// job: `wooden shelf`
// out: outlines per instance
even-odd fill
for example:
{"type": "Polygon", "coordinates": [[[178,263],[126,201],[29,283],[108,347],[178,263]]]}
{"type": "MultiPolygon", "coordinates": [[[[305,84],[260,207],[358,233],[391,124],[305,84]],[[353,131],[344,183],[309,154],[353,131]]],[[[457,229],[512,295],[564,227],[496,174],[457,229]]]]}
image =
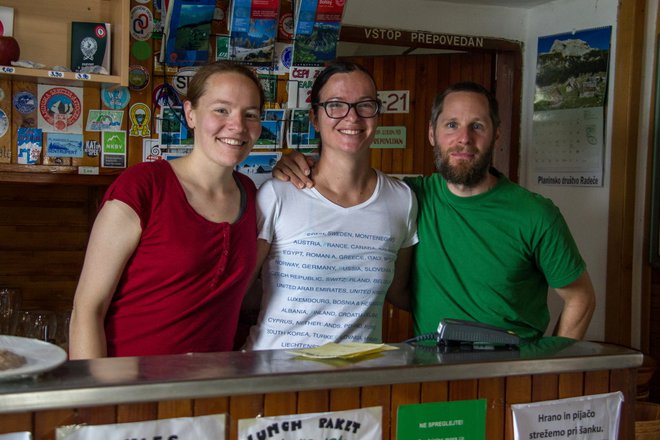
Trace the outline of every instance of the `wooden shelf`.
{"type": "Polygon", "coordinates": [[[102,169],[100,175],[86,175],[78,174],[78,167],[74,166],[38,165],[0,164],[0,182],[9,183],[48,184],[103,186],[109,185],[124,169],[114,169],[108,170],[102,169]]]}
{"type": "Polygon", "coordinates": [[[85,83],[90,82],[99,84],[106,83],[128,86],[130,0],[3,0],[2,5],[14,8],[14,19],[13,34],[20,46],[20,59],[27,60],[46,65],[50,69],[54,66],[70,66],[71,21],[106,22],[111,23],[112,46],[111,75],[90,75],[90,79],[76,78],[76,73],[62,72],[53,75],[51,70],[15,68],[15,73],[0,73],[0,78],[12,79],[19,75],[23,79],[55,84],[85,83]]]}
{"type": "Polygon", "coordinates": [[[80,86],[91,83],[96,84],[110,84],[123,85],[121,76],[113,75],[85,74],[38,69],[25,68],[10,66],[0,66],[0,79],[18,80],[25,81],[34,81],[47,84],[73,86],[80,86]]]}

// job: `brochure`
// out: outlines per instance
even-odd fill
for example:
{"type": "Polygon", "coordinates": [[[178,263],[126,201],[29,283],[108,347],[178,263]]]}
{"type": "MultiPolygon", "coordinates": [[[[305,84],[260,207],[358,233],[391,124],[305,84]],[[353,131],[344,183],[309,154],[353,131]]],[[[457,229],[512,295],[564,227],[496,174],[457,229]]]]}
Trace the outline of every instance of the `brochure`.
{"type": "Polygon", "coordinates": [[[165,48],[161,52],[161,61],[167,65],[182,66],[200,65],[209,61],[209,42],[211,31],[211,22],[213,18],[216,5],[216,0],[170,0],[164,26],[164,40],[165,48]]]}
{"type": "Polygon", "coordinates": [[[293,65],[311,65],[322,64],[335,59],[337,44],[345,2],[334,0],[300,0],[297,4],[294,35],[293,65]]]}
{"type": "Polygon", "coordinates": [[[229,55],[231,59],[247,64],[260,66],[273,64],[275,40],[277,33],[279,6],[280,0],[234,0],[231,7],[230,26],[230,46],[229,55]]]}
{"type": "Polygon", "coordinates": [[[105,74],[109,74],[111,70],[111,27],[110,23],[89,22],[71,22],[71,45],[70,49],[71,57],[71,63],[70,68],[74,72],[98,73],[98,71],[89,70],[95,66],[102,66],[105,70],[105,74]]]}

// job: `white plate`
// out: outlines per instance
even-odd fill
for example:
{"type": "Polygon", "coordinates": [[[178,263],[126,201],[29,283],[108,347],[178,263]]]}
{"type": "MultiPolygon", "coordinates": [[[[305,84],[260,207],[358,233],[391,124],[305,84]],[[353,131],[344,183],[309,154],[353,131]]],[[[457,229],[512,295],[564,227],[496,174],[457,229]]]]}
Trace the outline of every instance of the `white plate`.
{"type": "Polygon", "coordinates": [[[14,336],[0,335],[0,349],[6,349],[25,357],[27,361],[22,367],[0,371],[0,380],[30,376],[53,369],[65,362],[67,358],[67,354],[63,349],[53,344],[36,339],[26,338],[14,336]]]}

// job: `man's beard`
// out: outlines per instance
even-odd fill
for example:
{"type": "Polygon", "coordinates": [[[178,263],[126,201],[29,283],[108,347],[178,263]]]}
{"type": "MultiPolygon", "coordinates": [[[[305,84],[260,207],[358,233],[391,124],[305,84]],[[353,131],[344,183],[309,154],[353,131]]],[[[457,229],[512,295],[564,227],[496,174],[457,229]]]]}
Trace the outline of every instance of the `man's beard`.
{"type": "Polygon", "coordinates": [[[476,186],[485,179],[490,168],[492,160],[494,141],[489,148],[481,153],[478,153],[474,162],[461,161],[459,165],[450,165],[450,155],[451,151],[442,152],[438,142],[433,150],[436,169],[444,178],[448,182],[457,185],[461,185],[470,188],[476,186]]]}

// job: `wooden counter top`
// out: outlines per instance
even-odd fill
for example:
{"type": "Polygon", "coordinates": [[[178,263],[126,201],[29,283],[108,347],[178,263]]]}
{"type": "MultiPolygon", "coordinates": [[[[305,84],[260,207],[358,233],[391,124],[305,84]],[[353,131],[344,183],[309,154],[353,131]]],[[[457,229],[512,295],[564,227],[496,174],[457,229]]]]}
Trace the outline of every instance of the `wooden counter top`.
{"type": "Polygon", "coordinates": [[[522,346],[520,351],[497,351],[441,352],[435,346],[415,347],[405,344],[392,344],[398,349],[353,361],[318,361],[296,358],[285,351],[274,350],[270,351],[191,354],[168,356],[111,358],[86,361],[69,361],[55,369],[33,378],[24,378],[0,382],[0,413],[181,399],[283,392],[410,383],[424,381],[444,381],[524,375],[635,368],[641,365],[643,356],[640,352],[616,345],[573,341],[557,338],[545,338],[538,343],[522,346]]]}

